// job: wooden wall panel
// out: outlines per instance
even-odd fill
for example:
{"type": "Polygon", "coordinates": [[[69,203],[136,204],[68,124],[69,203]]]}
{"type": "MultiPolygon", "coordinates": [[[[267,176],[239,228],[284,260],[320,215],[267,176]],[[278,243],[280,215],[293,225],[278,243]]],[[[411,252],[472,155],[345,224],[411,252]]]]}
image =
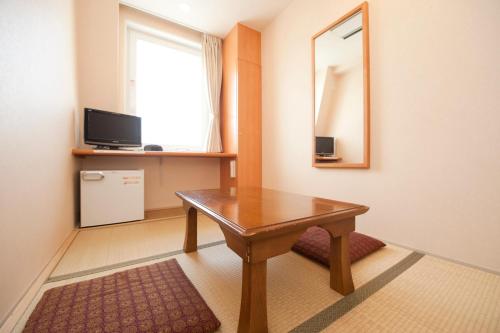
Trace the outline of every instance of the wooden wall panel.
{"type": "Polygon", "coordinates": [[[230,161],[233,159],[225,158],[220,160],[220,187],[223,188],[234,187],[238,185],[237,180],[238,180],[237,176],[236,178],[230,178],[230,161]]]}
{"type": "Polygon", "coordinates": [[[261,65],[261,36],[260,32],[256,31],[241,24],[237,24],[236,28],[238,29],[238,59],[243,60],[259,65],[261,65]]]}
{"type": "Polygon", "coordinates": [[[237,164],[236,179],[229,178],[229,159],[221,160],[220,173],[220,181],[221,187],[234,186],[261,186],[262,181],[261,114],[261,37],[259,32],[238,23],[223,41],[223,78],[221,98],[221,129],[224,152],[237,153],[237,164]]]}
{"type": "Polygon", "coordinates": [[[238,105],[238,139],[239,143],[238,148],[238,163],[237,167],[238,183],[239,186],[261,186],[262,180],[262,173],[261,169],[262,163],[261,157],[262,153],[261,144],[261,67],[259,65],[242,60],[238,60],[238,73],[239,79],[238,92],[239,96],[238,105]]]}
{"type": "Polygon", "coordinates": [[[238,113],[237,106],[238,96],[237,91],[238,81],[237,63],[238,45],[238,30],[235,26],[224,40],[222,45],[223,63],[222,88],[221,91],[221,137],[224,152],[234,153],[238,153],[237,120],[238,113]]]}

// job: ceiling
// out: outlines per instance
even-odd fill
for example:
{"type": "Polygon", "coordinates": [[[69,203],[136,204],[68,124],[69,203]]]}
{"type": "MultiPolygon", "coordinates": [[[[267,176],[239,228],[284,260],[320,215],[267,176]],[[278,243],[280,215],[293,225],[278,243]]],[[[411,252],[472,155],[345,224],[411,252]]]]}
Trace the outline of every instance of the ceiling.
{"type": "Polygon", "coordinates": [[[125,4],[197,30],[215,35],[219,37],[225,37],[232,27],[238,22],[260,31],[293,0],[120,0],[121,3],[125,4]]]}

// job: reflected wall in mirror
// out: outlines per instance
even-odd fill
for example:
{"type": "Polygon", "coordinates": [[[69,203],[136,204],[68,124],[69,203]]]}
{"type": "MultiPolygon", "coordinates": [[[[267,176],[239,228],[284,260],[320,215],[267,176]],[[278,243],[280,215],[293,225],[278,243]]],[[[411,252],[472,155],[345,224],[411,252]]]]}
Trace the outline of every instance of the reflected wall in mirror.
{"type": "Polygon", "coordinates": [[[312,38],[314,103],[314,136],[313,167],[369,168],[370,153],[369,126],[369,60],[368,37],[368,6],[366,2],[359,6],[317,34],[312,38]]]}

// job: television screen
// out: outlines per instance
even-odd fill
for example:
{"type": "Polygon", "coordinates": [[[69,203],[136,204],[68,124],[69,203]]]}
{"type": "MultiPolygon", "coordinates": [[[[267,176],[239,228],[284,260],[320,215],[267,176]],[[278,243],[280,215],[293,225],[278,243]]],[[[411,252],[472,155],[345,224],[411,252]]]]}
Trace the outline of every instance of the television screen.
{"type": "Polygon", "coordinates": [[[332,137],[316,137],[316,154],[319,155],[333,155],[334,153],[334,138],[332,137]]]}
{"type": "Polygon", "coordinates": [[[142,145],[141,138],[141,118],[134,116],[122,114],[87,108],[85,108],[84,125],[84,139],[86,144],[93,144],[101,146],[130,147],[139,147],[142,145]]]}

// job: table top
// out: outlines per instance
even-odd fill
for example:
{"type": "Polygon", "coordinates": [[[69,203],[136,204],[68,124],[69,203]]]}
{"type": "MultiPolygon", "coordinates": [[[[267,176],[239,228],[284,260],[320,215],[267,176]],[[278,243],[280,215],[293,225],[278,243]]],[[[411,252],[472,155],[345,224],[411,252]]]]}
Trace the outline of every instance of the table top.
{"type": "Polygon", "coordinates": [[[182,191],[176,192],[176,195],[193,206],[219,222],[226,224],[231,229],[240,235],[246,237],[254,236],[259,233],[277,231],[281,229],[304,227],[317,224],[318,220],[332,221],[334,218],[343,219],[366,213],[368,207],[361,205],[302,195],[262,188],[237,188],[182,191]]]}

